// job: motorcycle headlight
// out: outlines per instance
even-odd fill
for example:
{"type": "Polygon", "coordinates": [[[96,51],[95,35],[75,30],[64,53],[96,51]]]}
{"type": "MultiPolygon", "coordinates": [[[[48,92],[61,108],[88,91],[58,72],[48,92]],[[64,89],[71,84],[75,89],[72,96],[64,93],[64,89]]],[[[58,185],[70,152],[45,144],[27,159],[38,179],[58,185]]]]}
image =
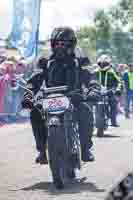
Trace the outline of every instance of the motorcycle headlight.
{"type": "Polygon", "coordinates": [[[58,117],[54,116],[50,118],[48,122],[49,127],[50,126],[54,125],[57,126],[55,125],[60,126],[61,124],[60,119],[58,117]]]}

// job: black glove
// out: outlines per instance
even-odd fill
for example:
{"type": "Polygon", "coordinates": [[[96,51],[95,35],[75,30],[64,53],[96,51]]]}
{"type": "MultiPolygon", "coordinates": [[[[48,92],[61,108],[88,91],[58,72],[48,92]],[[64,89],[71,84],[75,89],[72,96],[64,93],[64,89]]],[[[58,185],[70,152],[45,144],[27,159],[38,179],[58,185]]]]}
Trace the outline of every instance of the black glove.
{"type": "Polygon", "coordinates": [[[28,109],[32,109],[33,107],[33,100],[31,98],[25,97],[27,98],[23,98],[25,99],[21,102],[22,108],[28,109]]]}
{"type": "Polygon", "coordinates": [[[121,90],[116,90],[115,95],[117,96],[121,96],[121,90]]]}
{"type": "Polygon", "coordinates": [[[72,103],[74,106],[78,106],[83,99],[82,95],[77,93],[76,93],[72,95],[71,98],[72,103]]]}
{"type": "Polygon", "coordinates": [[[95,103],[101,100],[101,96],[100,93],[96,93],[92,91],[93,92],[90,92],[87,96],[87,101],[94,102],[95,103]]]}
{"type": "Polygon", "coordinates": [[[107,95],[112,96],[116,93],[112,90],[111,90],[107,92],[107,95]]]}
{"type": "Polygon", "coordinates": [[[88,90],[96,89],[97,90],[101,90],[101,85],[95,80],[91,80],[89,84],[88,85],[88,90]]]}

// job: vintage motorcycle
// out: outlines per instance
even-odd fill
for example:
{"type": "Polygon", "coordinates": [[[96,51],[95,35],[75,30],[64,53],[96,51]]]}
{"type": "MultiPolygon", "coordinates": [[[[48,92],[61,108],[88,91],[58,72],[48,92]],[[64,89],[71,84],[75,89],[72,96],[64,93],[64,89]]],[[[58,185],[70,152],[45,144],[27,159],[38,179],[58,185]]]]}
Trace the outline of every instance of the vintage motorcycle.
{"type": "Polygon", "coordinates": [[[104,135],[104,131],[108,129],[109,124],[110,114],[109,99],[108,94],[112,92],[113,93],[115,93],[115,90],[113,89],[108,89],[104,87],[101,87],[101,100],[99,101],[95,107],[95,122],[97,130],[97,136],[99,137],[103,137],[104,135]]]}
{"type": "Polygon", "coordinates": [[[49,162],[52,173],[54,183],[57,188],[63,188],[65,183],[65,179],[66,177],[70,178],[74,178],[75,176],[75,170],[76,168],[80,169],[80,150],[78,134],[78,129],[77,124],[73,117],[74,107],[71,102],[71,94],[67,92],[67,86],[63,86],[61,87],[45,88],[47,89],[43,90],[44,98],[43,103],[43,107],[45,114],[48,130],[48,148],[49,162]]]}
{"type": "Polygon", "coordinates": [[[74,111],[74,107],[71,101],[71,97],[74,91],[72,92],[68,92],[68,86],[54,87],[47,88],[42,86],[39,92],[34,98],[34,105],[38,110],[40,104],[40,111],[45,119],[46,126],[48,127],[48,151],[49,163],[52,174],[54,184],[56,188],[60,189],[64,188],[66,182],[69,179],[75,178],[76,176],[75,170],[81,168],[80,159],[80,145],[78,131],[78,126],[73,116],[74,111]]]}

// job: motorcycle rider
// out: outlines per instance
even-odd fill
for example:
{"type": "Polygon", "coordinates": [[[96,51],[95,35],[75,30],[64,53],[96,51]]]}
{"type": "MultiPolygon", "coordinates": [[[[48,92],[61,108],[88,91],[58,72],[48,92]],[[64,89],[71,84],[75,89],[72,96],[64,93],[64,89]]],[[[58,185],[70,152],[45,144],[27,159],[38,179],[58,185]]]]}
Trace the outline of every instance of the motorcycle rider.
{"type": "Polygon", "coordinates": [[[42,112],[42,108],[39,105],[35,107],[33,105],[33,97],[37,94],[40,89],[41,85],[42,85],[43,81],[47,79],[47,72],[46,68],[47,64],[47,60],[44,58],[40,58],[37,64],[40,69],[40,71],[38,72],[34,72],[27,82],[27,89],[28,89],[33,92],[31,93],[27,91],[24,93],[24,97],[22,103],[22,107],[26,109],[30,109],[30,120],[32,128],[32,130],[35,140],[36,144],[36,148],[39,153],[39,154],[36,159],[36,163],[45,164],[49,163],[48,162],[46,152],[47,133],[47,128],[45,125],[45,121],[41,113],[42,112]]]}
{"type": "Polygon", "coordinates": [[[112,92],[111,92],[108,94],[109,98],[110,113],[111,123],[112,126],[116,127],[120,126],[117,123],[117,101],[116,96],[119,95],[117,96],[121,95],[122,84],[121,80],[119,76],[116,72],[112,67],[111,59],[109,55],[103,54],[98,58],[97,63],[99,67],[96,71],[96,75],[97,79],[101,85],[102,86],[108,89],[115,89],[115,94],[112,92]]]}
{"type": "MultiPolygon", "coordinates": [[[[74,32],[71,28],[67,27],[60,27],[54,29],[52,33],[50,41],[51,45],[52,54],[48,60],[43,65],[43,59],[39,61],[40,65],[45,69],[44,79],[46,80],[46,87],[53,87],[66,85],[69,86],[69,90],[72,91],[76,89],[81,89],[83,85],[88,88],[87,99],[91,101],[96,101],[99,97],[99,86],[94,79],[93,75],[87,70],[81,68],[81,66],[88,64],[89,60],[88,58],[77,58],[75,54],[75,48],[77,43],[77,39],[74,32]]],[[[79,129],[79,134],[81,146],[81,157],[84,162],[94,161],[94,157],[91,151],[91,147],[93,146],[92,138],[93,130],[93,114],[89,106],[86,102],[81,101],[84,95],[80,94],[82,95],[76,94],[71,98],[76,109],[74,116],[75,116],[78,123],[79,129]]],[[[39,156],[39,162],[42,161],[42,156],[39,156]]],[[[42,81],[41,79],[39,85],[41,85],[42,81]]],[[[32,87],[36,88],[35,87],[32,83],[32,87]]],[[[38,143],[38,140],[35,141],[38,143]]],[[[44,153],[41,154],[44,156],[44,153]]],[[[42,130],[42,134],[44,134],[43,132],[42,130]]],[[[41,141],[40,135],[39,135],[41,141]]]]}

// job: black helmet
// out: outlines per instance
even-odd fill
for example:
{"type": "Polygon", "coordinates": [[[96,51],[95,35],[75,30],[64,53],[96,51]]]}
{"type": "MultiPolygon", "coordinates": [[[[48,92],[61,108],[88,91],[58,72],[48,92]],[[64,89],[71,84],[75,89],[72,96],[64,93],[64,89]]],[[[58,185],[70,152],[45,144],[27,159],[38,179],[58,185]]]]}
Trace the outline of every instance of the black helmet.
{"type": "Polygon", "coordinates": [[[73,30],[69,27],[57,27],[59,28],[55,28],[52,33],[51,36],[50,43],[51,41],[51,48],[54,54],[55,52],[55,55],[60,48],[60,54],[62,51],[62,55],[64,52],[66,55],[70,55],[74,53],[74,49],[75,49],[77,43],[77,39],[75,34],[73,30]]]}

